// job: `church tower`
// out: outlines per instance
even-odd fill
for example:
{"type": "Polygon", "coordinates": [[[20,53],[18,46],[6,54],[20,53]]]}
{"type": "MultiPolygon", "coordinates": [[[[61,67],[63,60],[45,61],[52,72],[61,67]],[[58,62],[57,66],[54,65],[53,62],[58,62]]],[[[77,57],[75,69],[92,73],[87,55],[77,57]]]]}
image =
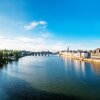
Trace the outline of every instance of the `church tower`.
{"type": "Polygon", "coordinates": [[[68,45],[67,52],[69,52],[69,47],[68,45]]]}

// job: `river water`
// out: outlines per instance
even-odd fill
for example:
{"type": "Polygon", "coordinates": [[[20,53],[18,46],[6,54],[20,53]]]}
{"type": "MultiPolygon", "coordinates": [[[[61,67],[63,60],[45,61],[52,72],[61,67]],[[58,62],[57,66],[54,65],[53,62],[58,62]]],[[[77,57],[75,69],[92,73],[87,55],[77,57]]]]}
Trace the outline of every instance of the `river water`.
{"type": "Polygon", "coordinates": [[[100,100],[100,64],[96,64],[84,62],[80,62],[80,61],[67,58],[60,57],[56,56],[32,56],[29,56],[21,58],[20,57],[19,61],[14,61],[4,65],[1,67],[0,68],[0,100],[100,100]]]}

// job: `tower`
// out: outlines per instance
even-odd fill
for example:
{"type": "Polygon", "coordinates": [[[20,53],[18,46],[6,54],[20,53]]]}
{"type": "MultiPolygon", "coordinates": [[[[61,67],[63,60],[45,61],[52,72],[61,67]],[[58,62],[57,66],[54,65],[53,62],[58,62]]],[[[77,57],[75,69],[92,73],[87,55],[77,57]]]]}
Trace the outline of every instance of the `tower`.
{"type": "Polygon", "coordinates": [[[67,52],[69,52],[69,47],[68,45],[67,52]]]}

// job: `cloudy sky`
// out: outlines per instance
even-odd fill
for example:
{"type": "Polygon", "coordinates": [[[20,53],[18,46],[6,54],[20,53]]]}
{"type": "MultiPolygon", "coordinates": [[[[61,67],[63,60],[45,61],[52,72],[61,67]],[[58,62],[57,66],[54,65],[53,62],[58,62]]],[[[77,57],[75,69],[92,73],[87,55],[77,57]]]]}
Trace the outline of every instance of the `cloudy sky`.
{"type": "Polygon", "coordinates": [[[85,49],[83,50],[90,49],[94,49],[98,47],[100,47],[100,1],[98,0],[0,0],[0,49],[13,49],[38,50],[36,51],[45,50],[66,50],[68,46],[72,49],[85,49]]]}

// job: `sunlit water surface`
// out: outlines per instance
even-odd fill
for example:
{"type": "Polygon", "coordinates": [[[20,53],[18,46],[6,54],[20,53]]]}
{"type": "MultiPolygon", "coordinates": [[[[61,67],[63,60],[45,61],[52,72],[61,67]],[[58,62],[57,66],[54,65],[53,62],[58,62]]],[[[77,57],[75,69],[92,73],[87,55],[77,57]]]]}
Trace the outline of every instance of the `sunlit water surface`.
{"type": "Polygon", "coordinates": [[[50,100],[58,100],[56,99],[63,100],[100,100],[100,64],[94,64],[83,62],[77,61],[79,60],[74,60],[66,58],[64,58],[56,56],[48,56],[50,57],[40,56],[35,57],[33,56],[28,56],[20,59],[18,60],[20,61],[9,62],[8,64],[4,65],[0,68],[0,100],[50,100]]]}

